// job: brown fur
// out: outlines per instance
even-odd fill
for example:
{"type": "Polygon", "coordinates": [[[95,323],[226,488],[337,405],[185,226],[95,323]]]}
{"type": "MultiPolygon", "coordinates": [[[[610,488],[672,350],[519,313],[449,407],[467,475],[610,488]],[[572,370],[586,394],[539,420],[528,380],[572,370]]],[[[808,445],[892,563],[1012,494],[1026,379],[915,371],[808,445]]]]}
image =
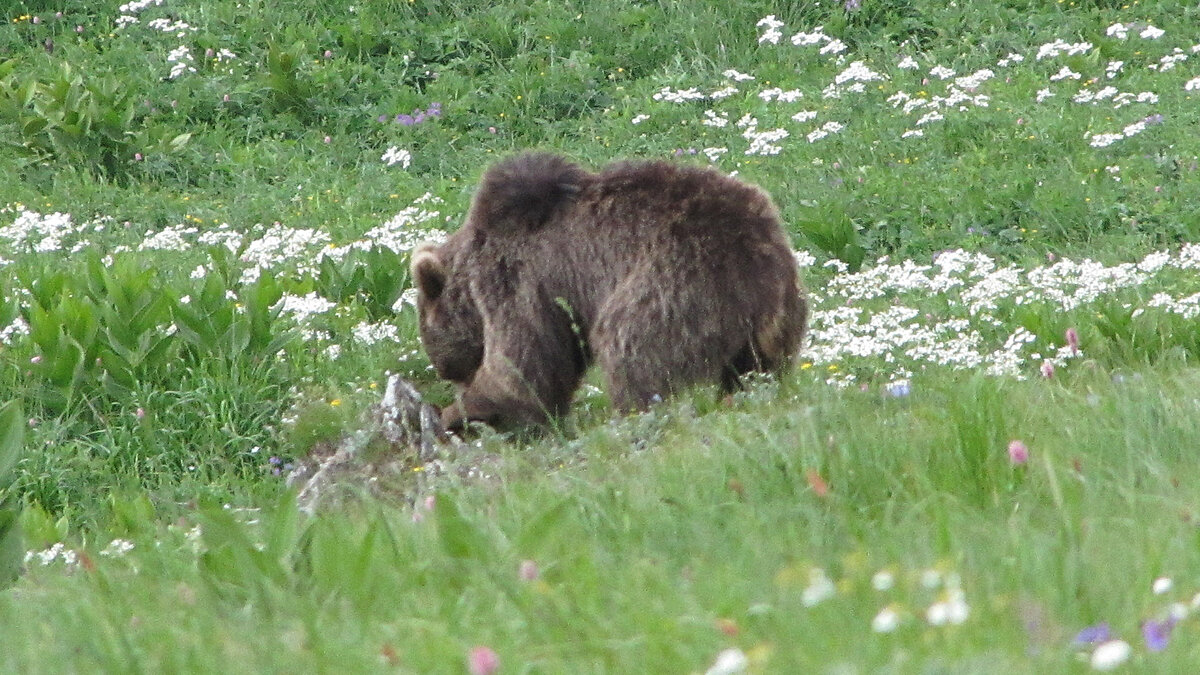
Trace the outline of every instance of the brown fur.
{"type": "Polygon", "coordinates": [[[595,360],[604,372],[613,403],[621,410],[639,409],[686,386],[710,382],[732,391],[744,372],[781,370],[797,352],[806,327],[807,311],[794,256],[774,205],[764,191],[713,170],[660,162],[616,163],[595,174],[552,154],[527,152],[488,168],[463,227],[440,246],[424,245],[413,255],[422,340],[438,373],[459,386],[459,403],[442,412],[447,428],[460,427],[466,419],[505,424],[540,424],[565,413],[586,369],[595,360]]]}

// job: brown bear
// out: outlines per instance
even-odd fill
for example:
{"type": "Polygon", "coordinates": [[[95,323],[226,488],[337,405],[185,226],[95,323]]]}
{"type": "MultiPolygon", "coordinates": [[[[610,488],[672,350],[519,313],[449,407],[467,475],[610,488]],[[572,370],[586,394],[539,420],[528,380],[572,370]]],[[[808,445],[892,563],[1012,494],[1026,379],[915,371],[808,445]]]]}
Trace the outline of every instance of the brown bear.
{"type": "Polygon", "coordinates": [[[775,207],[766,192],[712,169],[656,161],[615,163],[594,174],[553,153],[524,153],[495,164],[486,171],[463,226],[440,245],[423,244],[412,254],[411,269],[417,290],[421,339],[438,374],[458,386],[458,402],[442,411],[446,428],[461,428],[467,420],[507,426],[538,425],[565,413],[586,369],[595,360],[603,372],[612,402],[621,411],[636,410],[691,384],[716,383],[727,391],[736,389],[744,372],[781,370],[797,351],[806,328],[807,308],[794,254],[775,207]]]}

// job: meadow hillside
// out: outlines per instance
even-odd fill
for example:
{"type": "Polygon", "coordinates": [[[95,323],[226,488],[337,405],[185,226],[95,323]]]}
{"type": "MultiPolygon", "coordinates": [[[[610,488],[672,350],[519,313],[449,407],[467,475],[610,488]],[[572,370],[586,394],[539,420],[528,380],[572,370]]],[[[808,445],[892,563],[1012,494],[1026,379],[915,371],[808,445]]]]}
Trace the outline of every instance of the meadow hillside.
{"type": "Polygon", "coordinates": [[[1120,669],[1184,673],[1200,661],[1200,329],[1200,6],[1173,1],[825,2],[346,0],[8,0],[0,9],[0,664],[0,672],[190,672],[285,671],[533,673],[1056,672],[1120,669]],[[755,380],[732,398],[701,388],[639,415],[617,417],[596,377],[579,394],[570,416],[545,435],[482,434],[432,464],[404,463],[364,495],[305,514],[284,482],[291,471],[354,433],[392,373],[413,381],[434,404],[450,402],[418,342],[408,259],[418,241],[440,238],[460,225],[481,171],[496,159],[530,147],[560,151],[591,167],[629,156],[716,166],[771,192],[793,237],[812,307],[811,334],[793,373],[755,380]]]}

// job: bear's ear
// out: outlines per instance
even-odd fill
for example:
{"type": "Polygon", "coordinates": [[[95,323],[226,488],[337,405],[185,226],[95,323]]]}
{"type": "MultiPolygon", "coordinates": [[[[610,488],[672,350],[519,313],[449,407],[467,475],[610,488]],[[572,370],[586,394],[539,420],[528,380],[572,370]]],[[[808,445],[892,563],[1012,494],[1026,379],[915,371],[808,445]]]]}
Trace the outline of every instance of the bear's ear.
{"type": "Polygon", "coordinates": [[[428,299],[435,300],[440,296],[446,284],[447,273],[444,264],[439,255],[436,245],[426,243],[418,246],[413,254],[411,262],[411,274],[419,291],[428,299]]]}

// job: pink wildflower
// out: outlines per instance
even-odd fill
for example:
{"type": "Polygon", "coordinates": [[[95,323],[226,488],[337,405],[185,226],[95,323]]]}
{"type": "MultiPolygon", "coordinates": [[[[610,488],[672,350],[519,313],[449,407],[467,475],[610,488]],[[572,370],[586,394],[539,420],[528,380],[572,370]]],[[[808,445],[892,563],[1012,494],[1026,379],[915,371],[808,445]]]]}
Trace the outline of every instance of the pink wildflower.
{"type": "Polygon", "coordinates": [[[499,668],[499,658],[495,651],[488,647],[484,646],[476,646],[471,649],[468,654],[468,669],[471,675],[491,675],[497,672],[499,668]]]}
{"type": "Polygon", "coordinates": [[[1021,440],[1012,440],[1008,446],[1008,453],[1011,464],[1019,466],[1026,464],[1029,458],[1029,452],[1027,447],[1021,440]]]}
{"type": "Polygon", "coordinates": [[[1054,376],[1055,368],[1052,362],[1048,360],[1044,360],[1040,368],[1042,376],[1046,378],[1050,378],[1054,376]]]}

